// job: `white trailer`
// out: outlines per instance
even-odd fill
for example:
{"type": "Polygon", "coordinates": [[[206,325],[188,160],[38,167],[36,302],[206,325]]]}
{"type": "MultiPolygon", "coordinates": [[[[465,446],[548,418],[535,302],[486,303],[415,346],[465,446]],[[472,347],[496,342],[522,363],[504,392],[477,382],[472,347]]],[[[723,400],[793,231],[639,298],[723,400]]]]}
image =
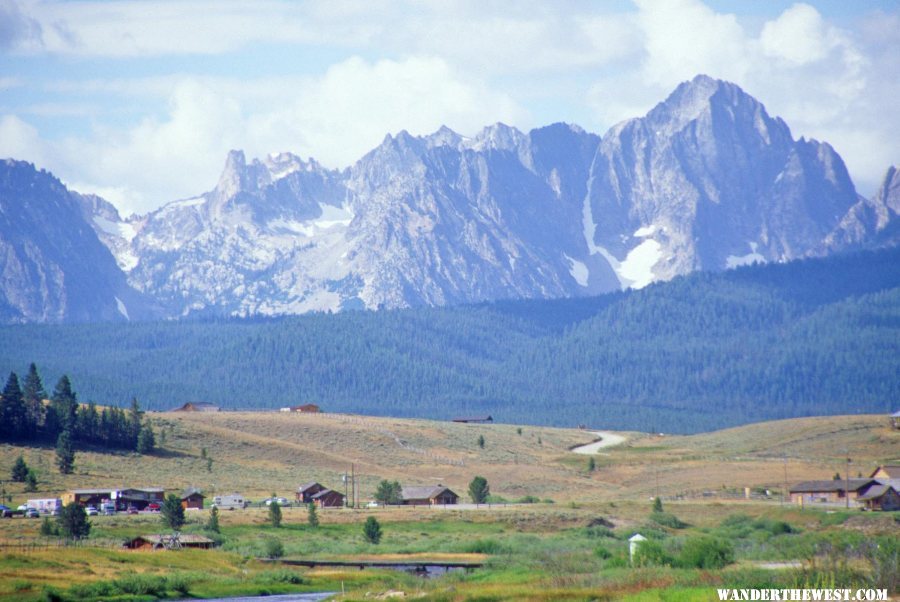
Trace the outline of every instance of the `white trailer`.
{"type": "Polygon", "coordinates": [[[213,498],[212,507],[229,510],[240,509],[245,508],[247,504],[241,494],[233,493],[235,494],[216,496],[213,498]]]}
{"type": "Polygon", "coordinates": [[[26,506],[37,510],[42,513],[55,514],[61,510],[62,506],[62,500],[59,498],[45,498],[43,499],[28,499],[26,502],[26,506]]]}

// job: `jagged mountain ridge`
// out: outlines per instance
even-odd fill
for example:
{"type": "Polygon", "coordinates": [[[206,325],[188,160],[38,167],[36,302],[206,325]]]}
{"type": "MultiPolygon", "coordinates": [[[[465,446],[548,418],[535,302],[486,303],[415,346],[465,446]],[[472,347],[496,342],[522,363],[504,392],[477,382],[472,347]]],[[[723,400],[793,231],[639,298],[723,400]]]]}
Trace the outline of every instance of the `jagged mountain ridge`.
{"type": "Polygon", "coordinates": [[[768,115],[763,105],[733,84],[702,76],[683,84],[645,116],[616,125],[602,138],[572,125],[556,124],[524,133],[500,123],[469,139],[443,127],[429,136],[388,135],[380,145],[345,170],[332,170],[285,152],[248,162],[241,151],[231,151],[216,188],[197,197],[172,202],[146,215],[122,219],[112,206],[93,196],[80,196],[82,210],[134,288],[159,301],[168,317],[207,312],[234,315],[303,313],[308,311],[451,304],[506,298],[541,298],[583,296],[647,284],[696,270],[720,270],[755,261],[782,261],[858,248],[883,246],[900,242],[896,169],[889,172],[883,191],[870,200],[858,196],[841,158],[827,143],[793,138],[786,123],[768,115]]]}
{"type": "Polygon", "coordinates": [[[107,247],[103,245],[81,212],[86,208],[96,204],[99,212],[107,203],[95,197],[83,197],[66,189],[61,182],[46,171],[39,171],[30,163],[11,160],[0,161],[0,295],[0,323],[113,321],[154,316],[153,304],[129,286],[107,247]]]}

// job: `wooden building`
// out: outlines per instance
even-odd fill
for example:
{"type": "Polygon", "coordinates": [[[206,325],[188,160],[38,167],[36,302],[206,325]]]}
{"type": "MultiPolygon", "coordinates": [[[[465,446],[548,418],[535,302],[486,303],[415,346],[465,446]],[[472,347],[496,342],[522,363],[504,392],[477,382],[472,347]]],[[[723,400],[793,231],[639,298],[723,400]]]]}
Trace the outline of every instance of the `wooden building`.
{"type": "Polygon", "coordinates": [[[214,541],[201,535],[193,534],[176,534],[174,535],[141,535],[125,542],[124,547],[134,550],[160,550],[190,548],[195,548],[208,549],[214,547],[214,541]]]}
{"type": "Polygon", "coordinates": [[[896,429],[900,429],[900,411],[896,411],[898,412],[894,412],[891,416],[891,423],[893,428],[896,429]]]}
{"type": "Polygon", "coordinates": [[[846,503],[848,496],[851,502],[865,494],[873,485],[879,485],[878,481],[872,478],[854,478],[847,480],[841,479],[801,482],[790,488],[791,501],[798,504],[817,503],[846,503]]]}
{"type": "Polygon", "coordinates": [[[214,404],[206,402],[188,402],[181,406],[170,411],[177,412],[220,412],[220,407],[214,404]]]}
{"type": "Polygon", "coordinates": [[[311,501],[320,508],[328,508],[343,507],[344,505],[345,496],[339,492],[329,489],[324,489],[313,495],[312,494],[311,501]]]}
{"type": "Polygon", "coordinates": [[[402,487],[401,500],[401,504],[406,505],[453,505],[458,503],[459,496],[446,487],[441,485],[435,486],[426,486],[402,487]]]}
{"type": "Polygon", "coordinates": [[[120,490],[107,488],[96,488],[92,489],[75,489],[62,494],[62,502],[64,506],[74,502],[84,506],[94,506],[99,508],[100,504],[106,502],[114,502],[119,496],[120,490]]]}
{"type": "Polygon", "coordinates": [[[317,482],[313,481],[300,486],[297,490],[296,495],[296,499],[298,503],[307,504],[313,501],[313,496],[327,489],[326,487],[317,482]]]}
{"type": "Polygon", "coordinates": [[[194,488],[189,488],[183,492],[181,496],[181,504],[184,509],[203,509],[205,496],[202,494],[201,490],[194,488]]]}
{"type": "Polygon", "coordinates": [[[875,469],[869,477],[881,481],[886,479],[889,480],[893,480],[900,479],[900,465],[882,465],[875,469]]]}
{"type": "Polygon", "coordinates": [[[892,485],[888,484],[879,484],[871,487],[862,495],[857,498],[858,502],[864,505],[864,507],[870,510],[878,510],[891,511],[900,510],[900,495],[892,485]]]}

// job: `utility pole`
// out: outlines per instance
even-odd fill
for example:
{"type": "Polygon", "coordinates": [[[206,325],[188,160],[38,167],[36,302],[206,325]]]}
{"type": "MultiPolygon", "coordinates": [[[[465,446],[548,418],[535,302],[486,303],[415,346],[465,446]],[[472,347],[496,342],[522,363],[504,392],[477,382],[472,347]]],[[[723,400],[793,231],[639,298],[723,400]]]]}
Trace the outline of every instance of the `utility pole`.
{"type": "Polygon", "coordinates": [[[786,453],[783,453],[784,483],[781,498],[781,505],[784,506],[788,488],[787,465],[786,453]]]}
{"type": "Polygon", "coordinates": [[[848,454],[847,461],[847,471],[845,476],[846,488],[845,493],[846,503],[846,507],[848,510],[850,506],[849,503],[849,497],[850,489],[849,490],[850,471],[851,459],[848,454]]]}
{"type": "Polygon", "coordinates": [[[351,505],[354,509],[357,507],[356,498],[356,486],[355,467],[355,463],[351,463],[351,505]]]}

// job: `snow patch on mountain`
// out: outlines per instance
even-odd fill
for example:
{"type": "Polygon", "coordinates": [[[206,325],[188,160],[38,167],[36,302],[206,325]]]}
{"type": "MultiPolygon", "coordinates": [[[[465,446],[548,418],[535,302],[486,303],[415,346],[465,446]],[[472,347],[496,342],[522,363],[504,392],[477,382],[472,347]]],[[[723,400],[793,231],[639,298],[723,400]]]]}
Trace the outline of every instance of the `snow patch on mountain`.
{"type": "Polygon", "coordinates": [[[758,243],[754,242],[749,242],[748,244],[751,250],[751,253],[741,256],[729,255],[726,259],[726,267],[732,269],[740,266],[751,265],[755,263],[766,263],[766,260],[764,256],[757,252],[758,248],[758,243]]]}

